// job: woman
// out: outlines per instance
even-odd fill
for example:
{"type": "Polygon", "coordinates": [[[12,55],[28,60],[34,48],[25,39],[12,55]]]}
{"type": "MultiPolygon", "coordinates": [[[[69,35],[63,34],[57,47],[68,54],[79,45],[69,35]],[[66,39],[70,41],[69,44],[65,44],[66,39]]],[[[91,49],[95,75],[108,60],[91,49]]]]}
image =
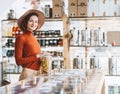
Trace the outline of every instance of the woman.
{"type": "Polygon", "coordinates": [[[41,28],[41,27],[44,23],[44,18],[45,20],[44,14],[40,11],[34,9],[30,9],[32,10],[29,10],[20,17],[17,21],[17,23],[20,28],[23,32],[23,34],[19,35],[16,37],[15,46],[15,59],[18,66],[22,66],[23,69],[20,75],[19,81],[20,80],[22,80],[32,76],[35,76],[39,75],[40,65],[40,56],[41,52],[39,43],[38,43],[36,38],[34,37],[33,32],[35,32],[35,30],[41,28]]]}

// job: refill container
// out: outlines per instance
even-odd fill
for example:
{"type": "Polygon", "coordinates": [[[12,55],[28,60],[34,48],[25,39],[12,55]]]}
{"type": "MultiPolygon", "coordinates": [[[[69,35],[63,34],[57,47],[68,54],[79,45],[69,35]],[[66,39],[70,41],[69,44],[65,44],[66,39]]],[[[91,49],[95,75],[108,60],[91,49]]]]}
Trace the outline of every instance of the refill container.
{"type": "Polygon", "coordinates": [[[51,18],[52,16],[52,8],[51,10],[50,5],[45,5],[45,17],[47,18],[51,18]]]}
{"type": "Polygon", "coordinates": [[[112,43],[112,46],[116,46],[116,42],[114,40],[112,43]]]}
{"type": "Polygon", "coordinates": [[[67,15],[68,17],[68,0],[62,0],[62,4],[63,14],[67,15]]]}

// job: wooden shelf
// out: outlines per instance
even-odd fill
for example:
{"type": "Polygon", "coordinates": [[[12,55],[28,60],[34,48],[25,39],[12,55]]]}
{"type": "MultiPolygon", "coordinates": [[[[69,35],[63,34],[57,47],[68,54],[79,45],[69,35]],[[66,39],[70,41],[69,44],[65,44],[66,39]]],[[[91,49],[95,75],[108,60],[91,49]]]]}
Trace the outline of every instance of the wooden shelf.
{"type": "Polygon", "coordinates": [[[80,45],[72,45],[69,47],[109,47],[107,46],[86,46],[82,45],[84,46],[80,45]]]}
{"type": "MultiPolygon", "coordinates": [[[[68,17],[69,19],[73,21],[86,20],[111,20],[120,19],[120,16],[96,16],[92,17],[68,17]]],[[[45,18],[45,21],[62,21],[62,18],[45,18]]],[[[18,19],[3,19],[5,20],[1,20],[4,21],[16,21],[18,19]]]]}
{"type": "MultiPolygon", "coordinates": [[[[45,21],[62,21],[62,18],[45,18],[45,21]]],[[[1,21],[9,21],[10,22],[17,21],[17,19],[5,19],[1,21]]]]}
{"type": "Polygon", "coordinates": [[[17,72],[4,72],[4,74],[20,74],[22,72],[15,73],[17,72]]]}
{"type": "Polygon", "coordinates": [[[15,21],[18,19],[5,19],[1,21],[12,21],[10,22],[15,21]]]}
{"type": "Polygon", "coordinates": [[[44,37],[35,37],[39,39],[39,38],[50,39],[48,38],[53,39],[58,39],[64,37],[62,36],[48,36],[44,37]]]}
{"type": "Polygon", "coordinates": [[[14,36],[2,36],[2,38],[17,38],[14,36]]]}
{"type": "Polygon", "coordinates": [[[49,21],[47,22],[52,21],[62,21],[62,18],[45,18],[45,21],[49,21]]]}
{"type": "Polygon", "coordinates": [[[70,17],[68,18],[72,21],[79,21],[92,20],[116,20],[120,19],[120,16],[104,16],[106,17],[102,16],[98,16],[94,17],[70,17]]]}

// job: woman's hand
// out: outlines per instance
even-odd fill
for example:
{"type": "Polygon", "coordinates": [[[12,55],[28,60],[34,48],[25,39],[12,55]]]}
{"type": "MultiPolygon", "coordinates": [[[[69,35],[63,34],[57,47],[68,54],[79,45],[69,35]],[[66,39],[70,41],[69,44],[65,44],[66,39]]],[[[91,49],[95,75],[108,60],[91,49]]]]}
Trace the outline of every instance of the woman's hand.
{"type": "Polygon", "coordinates": [[[43,51],[41,54],[41,55],[46,56],[50,56],[52,55],[48,52],[43,51]]]}
{"type": "Polygon", "coordinates": [[[42,52],[41,53],[36,55],[37,58],[47,57],[51,59],[52,61],[52,57],[50,53],[44,51],[42,52]]]}

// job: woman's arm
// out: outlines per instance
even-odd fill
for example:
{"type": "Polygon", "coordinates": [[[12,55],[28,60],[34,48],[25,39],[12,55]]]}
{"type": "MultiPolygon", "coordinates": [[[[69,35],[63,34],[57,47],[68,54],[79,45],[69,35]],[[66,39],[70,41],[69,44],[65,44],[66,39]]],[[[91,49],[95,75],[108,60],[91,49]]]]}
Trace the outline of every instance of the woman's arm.
{"type": "Polygon", "coordinates": [[[27,56],[29,57],[23,57],[23,50],[25,38],[21,36],[19,36],[16,38],[15,45],[15,58],[17,65],[22,65],[27,64],[31,62],[37,61],[39,59],[35,56],[37,55],[27,56]]]}

